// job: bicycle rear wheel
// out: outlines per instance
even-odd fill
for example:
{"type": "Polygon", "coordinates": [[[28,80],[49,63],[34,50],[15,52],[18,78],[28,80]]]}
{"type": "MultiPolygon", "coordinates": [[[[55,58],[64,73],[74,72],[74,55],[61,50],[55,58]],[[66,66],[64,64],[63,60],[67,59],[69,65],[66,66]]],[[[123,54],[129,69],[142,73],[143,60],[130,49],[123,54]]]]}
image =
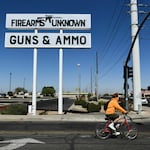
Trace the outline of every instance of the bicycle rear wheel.
{"type": "Polygon", "coordinates": [[[101,125],[97,125],[95,131],[96,137],[97,137],[101,139],[108,139],[111,135],[111,131],[110,133],[109,129],[103,129],[99,126],[101,125]]]}

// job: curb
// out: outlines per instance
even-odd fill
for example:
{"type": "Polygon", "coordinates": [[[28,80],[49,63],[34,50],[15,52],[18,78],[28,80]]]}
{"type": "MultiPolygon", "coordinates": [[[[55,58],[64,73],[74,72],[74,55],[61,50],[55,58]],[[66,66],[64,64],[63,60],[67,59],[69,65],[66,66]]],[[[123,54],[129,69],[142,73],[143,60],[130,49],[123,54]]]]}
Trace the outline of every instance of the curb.
{"type": "MultiPolygon", "coordinates": [[[[57,122],[61,121],[68,122],[105,122],[105,115],[103,114],[86,114],[82,114],[74,113],[76,114],[70,113],[66,113],[68,114],[59,114],[43,115],[38,115],[34,116],[28,115],[0,115],[0,122],[18,121],[23,121],[36,122],[53,121],[57,122]]],[[[146,116],[135,114],[128,114],[132,117],[133,121],[137,122],[150,122],[150,117],[145,115],[146,116]]]]}

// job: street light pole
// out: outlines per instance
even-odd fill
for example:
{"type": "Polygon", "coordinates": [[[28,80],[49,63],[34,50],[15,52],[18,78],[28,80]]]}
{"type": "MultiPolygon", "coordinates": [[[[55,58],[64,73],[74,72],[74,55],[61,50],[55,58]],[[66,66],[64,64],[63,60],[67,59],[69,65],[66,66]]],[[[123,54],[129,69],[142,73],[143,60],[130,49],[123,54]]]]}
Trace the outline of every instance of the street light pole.
{"type": "Polygon", "coordinates": [[[78,99],[80,99],[81,87],[81,81],[80,68],[80,64],[77,64],[78,68],[78,99]]]}
{"type": "Polygon", "coordinates": [[[9,91],[11,91],[11,79],[12,73],[10,71],[10,80],[9,87],[9,91]]]}
{"type": "Polygon", "coordinates": [[[95,93],[97,101],[98,101],[98,94],[99,96],[98,91],[98,52],[96,52],[96,75],[95,88],[95,93]]]}
{"type": "Polygon", "coordinates": [[[25,91],[25,86],[26,78],[24,78],[23,81],[23,88],[25,91]]]}

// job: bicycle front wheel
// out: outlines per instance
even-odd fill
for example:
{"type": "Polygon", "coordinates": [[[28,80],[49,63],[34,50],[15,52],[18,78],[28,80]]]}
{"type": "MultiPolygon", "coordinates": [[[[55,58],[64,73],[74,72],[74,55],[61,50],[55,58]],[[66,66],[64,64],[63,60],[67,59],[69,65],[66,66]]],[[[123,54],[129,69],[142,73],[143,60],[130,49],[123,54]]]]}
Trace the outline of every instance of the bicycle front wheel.
{"type": "Polygon", "coordinates": [[[126,138],[127,137],[129,139],[133,140],[137,138],[138,132],[137,128],[135,124],[136,123],[131,122],[127,125],[124,125],[124,131],[123,132],[126,138]]]}
{"type": "Polygon", "coordinates": [[[127,138],[132,140],[136,139],[138,134],[137,133],[137,129],[135,128],[131,128],[133,129],[130,129],[126,135],[127,138]]]}

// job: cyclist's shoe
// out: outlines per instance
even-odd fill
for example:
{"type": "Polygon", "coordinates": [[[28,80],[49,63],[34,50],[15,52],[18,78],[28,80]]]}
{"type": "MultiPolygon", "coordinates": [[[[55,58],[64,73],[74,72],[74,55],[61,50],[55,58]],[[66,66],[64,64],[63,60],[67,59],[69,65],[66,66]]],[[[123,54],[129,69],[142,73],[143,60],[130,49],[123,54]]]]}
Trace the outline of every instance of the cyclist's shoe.
{"type": "Polygon", "coordinates": [[[114,126],[114,122],[111,123],[107,126],[114,131],[116,131],[116,128],[114,126]]]}
{"type": "Polygon", "coordinates": [[[114,134],[113,135],[117,136],[121,134],[122,133],[116,131],[112,133],[114,134]]]}
{"type": "Polygon", "coordinates": [[[117,129],[121,126],[120,125],[118,122],[115,126],[116,130],[117,129]]]}

